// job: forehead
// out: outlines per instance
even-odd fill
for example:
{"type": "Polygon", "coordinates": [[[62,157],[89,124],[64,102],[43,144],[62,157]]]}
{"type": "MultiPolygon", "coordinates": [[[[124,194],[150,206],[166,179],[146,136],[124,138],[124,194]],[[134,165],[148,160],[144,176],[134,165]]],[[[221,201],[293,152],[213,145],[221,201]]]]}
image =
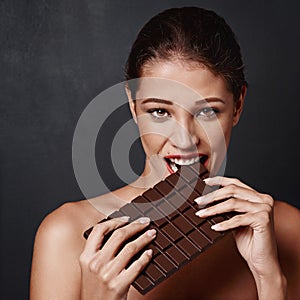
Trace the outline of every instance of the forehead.
{"type": "Polygon", "coordinates": [[[159,61],[146,65],[143,69],[142,75],[138,80],[138,86],[136,94],[136,99],[154,98],[170,100],[181,105],[188,105],[196,100],[199,100],[207,98],[218,98],[229,101],[233,99],[232,93],[228,90],[224,79],[210,71],[207,67],[197,64],[197,66],[186,63],[165,61],[159,61]]]}

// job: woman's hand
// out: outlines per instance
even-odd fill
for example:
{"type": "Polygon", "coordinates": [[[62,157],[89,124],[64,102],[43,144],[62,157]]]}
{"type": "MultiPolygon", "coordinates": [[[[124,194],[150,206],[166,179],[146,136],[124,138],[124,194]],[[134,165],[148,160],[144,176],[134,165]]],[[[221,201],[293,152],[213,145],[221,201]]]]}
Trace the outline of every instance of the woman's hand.
{"type": "Polygon", "coordinates": [[[80,264],[82,273],[81,284],[81,299],[126,299],[129,288],[131,284],[143,269],[149,262],[152,256],[152,250],[147,250],[135,261],[126,269],[125,268],[134,256],[152,240],[154,239],[156,233],[154,229],[147,231],[134,240],[124,245],[127,239],[128,239],[147,227],[151,221],[147,218],[141,218],[131,223],[124,226],[129,220],[125,218],[116,218],[96,225],[92,231],[87,241],[84,249],[80,257],[80,264]],[[107,241],[101,249],[105,235],[113,230],[115,230],[111,236],[107,241]]]}
{"type": "Polygon", "coordinates": [[[278,260],[276,240],[274,231],[273,218],[273,209],[274,201],[270,195],[260,193],[243,183],[237,179],[218,176],[205,179],[205,183],[210,186],[221,185],[221,188],[211,193],[195,199],[198,204],[202,206],[222,200],[224,201],[207,208],[199,210],[196,214],[201,217],[207,217],[227,212],[237,212],[240,213],[227,220],[213,226],[212,229],[219,231],[234,229],[234,235],[239,252],[247,262],[256,282],[259,298],[262,299],[273,299],[285,299],[285,279],[278,260]]]}

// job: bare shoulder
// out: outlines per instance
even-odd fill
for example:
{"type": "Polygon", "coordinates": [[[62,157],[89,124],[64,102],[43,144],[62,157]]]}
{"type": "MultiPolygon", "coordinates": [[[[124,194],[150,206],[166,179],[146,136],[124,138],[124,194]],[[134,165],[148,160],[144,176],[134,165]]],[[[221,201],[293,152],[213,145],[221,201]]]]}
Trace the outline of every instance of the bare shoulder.
{"type": "Polygon", "coordinates": [[[300,235],[299,231],[300,227],[300,210],[284,202],[276,201],[274,209],[274,221],[277,243],[279,260],[283,271],[288,281],[289,299],[300,299],[300,291],[299,287],[300,275],[300,235]]]}
{"type": "Polygon", "coordinates": [[[275,201],[274,211],[275,225],[276,236],[277,236],[279,242],[288,243],[292,243],[293,247],[297,246],[300,251],[300,236],[299,232],[300,224],[300,210],[293,206],[285,202],[275,201]]]}
{"type": "Polygon", "coordinates": [[[48,215],[42,222],[37,232],[35,240],[33,255],[31,275],[31,286],[30,291],[31,295],[31,299],[41,299],[42,294],[50,299],[77,299],[80,292],[80,268],[78,259],[85,245],[85,240],[82,233],[101,219],[101,214],[86,200],[83,201],[66,203],[48,215]],[[57,288],[53,289],[54,285],[57,288]]]}
{"type": "MultiPolygon", "coordinates": [[[[46,217],[42,222],[39,227],[36,235],[35,242],[34,252],[42,250],[43,253],[53,251],[51,252],[59,251],[62,249],[69,255],[76,255],[81,252],[85,242],[83,236],[83,232],[95,224],[104,217],[104,216],[91,205],[87,199],[82,201],[65,203],[48,215],[46,217]]],[[[64,256],[62,252],[60,256],[64,256]]]]}
{"type": "Polygon", "coordinates": [[[58,208],[48,215],[46,217],[41,224],[38,230],[37,237],[46,233],[57,237],[61,236],[65,237],[70,236],[74,239],[81,238],[82,237],[81,230],[85,230],[99,221],[99,219],[105,217],[99,212],[90,204],[88,200],[82,200],[84,201],[73,202],[69,202],[64,204],[58,208]]]}

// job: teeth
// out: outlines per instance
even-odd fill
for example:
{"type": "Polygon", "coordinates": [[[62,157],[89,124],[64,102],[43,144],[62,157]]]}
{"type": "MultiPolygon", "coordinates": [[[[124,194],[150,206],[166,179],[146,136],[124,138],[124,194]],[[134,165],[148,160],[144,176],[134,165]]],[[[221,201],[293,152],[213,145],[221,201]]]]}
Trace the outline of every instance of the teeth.
{"type": "Polygon", "coordinates": [[[199,156],[197,157],[196,157],[189,159],[184,159],[170,158],[170,160],[171,162],[176,164],[179,165],[190,165],[196,162],[199,162],[200,158],[199,156]]]}
{"type": "Polygon", "coordinates": [[[176,173],[178,170],[177,166],[173,163],[170,164],[170,165],[173,171],[176,173]]]}

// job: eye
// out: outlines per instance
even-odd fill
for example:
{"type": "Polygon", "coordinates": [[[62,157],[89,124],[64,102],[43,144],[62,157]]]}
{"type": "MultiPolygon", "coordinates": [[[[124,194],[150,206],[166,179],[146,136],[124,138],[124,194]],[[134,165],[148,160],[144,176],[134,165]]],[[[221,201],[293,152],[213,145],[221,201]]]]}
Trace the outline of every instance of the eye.
{"type": "Polygon", "coordinates": [[[147,111],[151,116],[154,120],[158,120],[161,121],[166,120],[170,118],[170,115],[167,110],[159,108],[153,108],[155,109],[151,109],[147,111]]]}
{"type": "Polygon", "coordinates": [[[208,107],[201,109],[196,115],[197,118],[208,119],[215,118],[216,116],[219,112],[219,110],[211,107],[208,107]]]}

